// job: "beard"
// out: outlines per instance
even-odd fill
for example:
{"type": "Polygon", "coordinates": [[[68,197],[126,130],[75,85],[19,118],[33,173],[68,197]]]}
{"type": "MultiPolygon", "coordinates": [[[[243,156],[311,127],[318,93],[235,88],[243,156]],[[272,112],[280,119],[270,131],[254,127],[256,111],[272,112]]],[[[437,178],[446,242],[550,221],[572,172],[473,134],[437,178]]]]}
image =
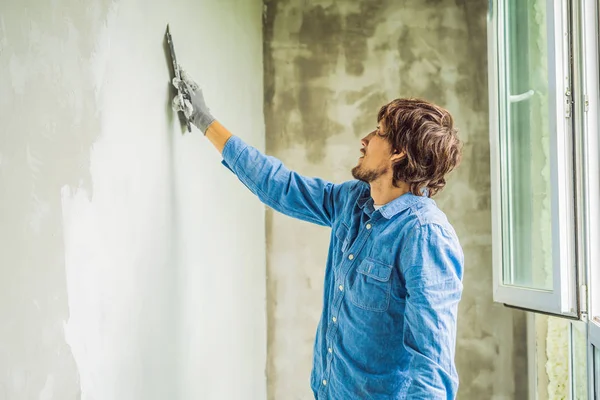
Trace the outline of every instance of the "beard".
{"type": "Polygon", "coordinates": [[[352,176],[356,179],[368,183],[370,183],[376,180],[388,172],[388,168],[384,166],[377,169],[365,169],[359,164],[352,169],[352,176]]]}

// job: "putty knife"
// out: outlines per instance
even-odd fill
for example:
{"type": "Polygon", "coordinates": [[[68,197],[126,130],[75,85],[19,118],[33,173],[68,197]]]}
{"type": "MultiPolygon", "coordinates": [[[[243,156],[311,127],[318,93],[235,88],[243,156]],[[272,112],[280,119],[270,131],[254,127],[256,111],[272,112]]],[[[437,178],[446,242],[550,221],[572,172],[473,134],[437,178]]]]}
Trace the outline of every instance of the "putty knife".
{"type": "MultiPolygon", "coordinates": [[[[169,26],[167,23],[166,37],[170,52],[171,59],[174,71],[175,77],[181,80],[181,75],[178,63],[176,57],[174,49],[172,37],[169,30],[169,26]]],[[[177,88],[179,99],[181,104],[184,105],[184,99],[190,99],[189,94],[185,90],[181,88],[177,88]]],[[[189,132],[191,132],[191,124],[189,120],[185,115],[184,111],[181,111],[186,125],[189,132]]]]}

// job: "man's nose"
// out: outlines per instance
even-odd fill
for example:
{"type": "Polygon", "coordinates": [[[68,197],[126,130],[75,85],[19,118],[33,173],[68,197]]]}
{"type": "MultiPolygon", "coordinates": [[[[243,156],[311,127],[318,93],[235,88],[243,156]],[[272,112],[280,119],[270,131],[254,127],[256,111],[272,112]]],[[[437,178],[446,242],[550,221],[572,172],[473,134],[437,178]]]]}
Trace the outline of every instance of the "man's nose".
{"type": "Polygon", "coordinates": [[[361,139],[361,144],[364,148],[365,147],[368,145],[370,139],[373,135],[376,132],[374,131],[373,131],[368,134],[368,135],[361,139]]]}

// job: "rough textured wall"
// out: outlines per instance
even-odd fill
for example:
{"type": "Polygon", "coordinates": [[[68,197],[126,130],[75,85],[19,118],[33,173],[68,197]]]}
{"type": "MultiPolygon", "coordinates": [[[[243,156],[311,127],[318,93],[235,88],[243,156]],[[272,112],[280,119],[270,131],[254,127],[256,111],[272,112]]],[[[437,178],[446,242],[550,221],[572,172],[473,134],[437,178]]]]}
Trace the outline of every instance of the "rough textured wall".
{"type": "Polygon", "coordinates": [[[179,61],[203,84],[210,108],[227,126],[260,148],[264,147],[262,36],[262,2],[258,0],[179,0],[150,3],[142,0],[56,1],[0,1],[0,400],[133,400],[196,399],[217,400],[264,399],[266,395],[266,348],[264,208],[220,162],[220,156],[198,130],[184,135],[171,109],[172,90],[168,59],[163,48],[166,24],[170,22],[179,61]]]}
{"type": "MultiPolygon", "coordinates": [[[[268,153],[280,158],[290,167],[306,175],[323,177],[335,182],[351,179],[350,170],[355,164],[360,146],[359,139],[376,126],[376,112],[381,105],[394,98],[414,96],[423,97],[448,108],[454,114],[464,145],[464,163],[450,178],[448,186],[436,199],[458,231],[466,256],[464,296],[460,308],[456,361],[461,380],[459,399],[525,399],[527,378],[525,315],[492,302],[492,280],[486,41],[486,0],[384,0],[342,1],[266,0],[265,5],[265,107],[268,153]]],[[[269,399],[310,399],[309,380],[313,339],[322,304],[322,282],[328,242],[329,230],[290,219],[270,211],[267,215],[269,355],[268,369],[269,399]]]]}

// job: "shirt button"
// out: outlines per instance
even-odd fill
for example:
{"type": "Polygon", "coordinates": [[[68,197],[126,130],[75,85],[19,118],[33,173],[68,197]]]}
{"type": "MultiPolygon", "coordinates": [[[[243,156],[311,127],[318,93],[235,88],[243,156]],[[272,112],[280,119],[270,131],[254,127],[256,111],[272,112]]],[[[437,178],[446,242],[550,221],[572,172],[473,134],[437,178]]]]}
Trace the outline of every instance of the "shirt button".
{"type": "Polygon", "coordinates": [[[343,291],[344,288],[343,285],[339,285],[339,290],[342,291],[343,291]]]}
{"type": "Polygon", "coordinates": [[[330,348],[332,347],[328,348],[328,352],[331,353],[332,353],[332,348],[330,348]]]}
{"type": "Polygon", "coordinates": [[[322,381],[323,385],[326,385],[328,383],[326,382],[328,381],[324,380],[322,381]]]}
{"type": "Polygon", "coordinates": [[[367,224],[366,227],[367,230],[370,230],[372,226],[371,224],[367,224]]]}
{"type": "Polygon", "coordinates": [[[354,259],[354,255],[352,254],[351,253],[348,257],[349,260],[353,260],[354,259]]]}
{"type": "Polygon", "coordinates": [[[337,320],[338,319],[334,316],[332,319],[333,322],[335,323],[337,320]]]}

